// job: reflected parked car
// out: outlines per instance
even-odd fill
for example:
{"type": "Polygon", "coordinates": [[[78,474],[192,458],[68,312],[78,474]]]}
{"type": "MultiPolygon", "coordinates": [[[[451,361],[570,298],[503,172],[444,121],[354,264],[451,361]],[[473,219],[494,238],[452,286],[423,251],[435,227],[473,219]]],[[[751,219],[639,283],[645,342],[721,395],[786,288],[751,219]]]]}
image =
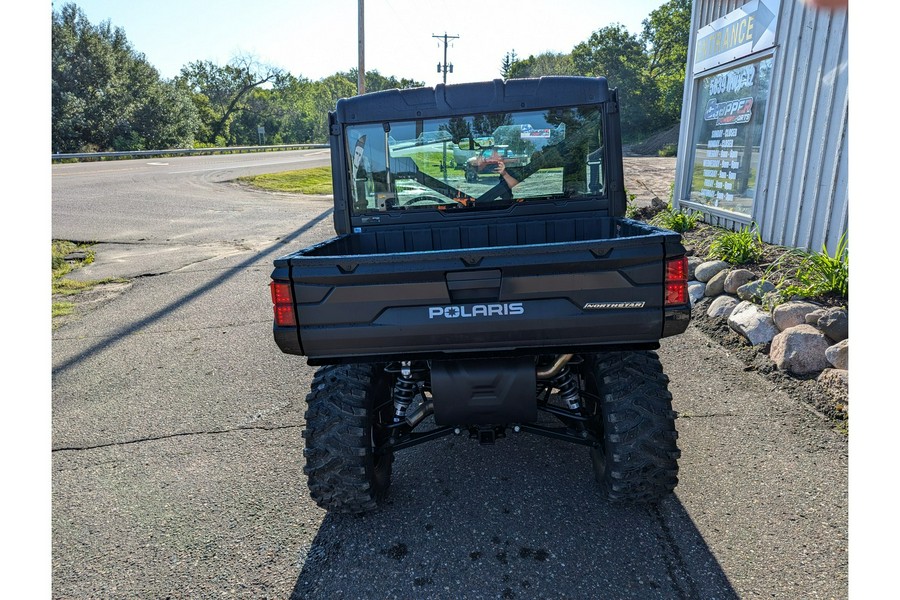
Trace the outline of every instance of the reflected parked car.
{"type": "Polygon", "coordinates": [[[528,157],[521,154],[516,154],[506,146],[496,146],[495,147],[482,150],[467,160],[465,170],[466,181],[471,182],[477,182],[480,175],[497,173],[499,163],[503,162],[506,167],[514,167],[528,165],[528,157]]]}

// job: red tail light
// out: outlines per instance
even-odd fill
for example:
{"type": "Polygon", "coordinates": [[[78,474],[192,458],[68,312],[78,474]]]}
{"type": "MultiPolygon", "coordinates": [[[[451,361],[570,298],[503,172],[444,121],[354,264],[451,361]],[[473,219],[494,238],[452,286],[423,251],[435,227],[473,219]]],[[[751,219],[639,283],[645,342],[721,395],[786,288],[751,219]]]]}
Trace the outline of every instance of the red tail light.
{"type": "Polygon", "coordinates": [[[683,305],[688,303],[687,278],[688,269],[687,260],[687,256],[669,260],[666,263],[665,294],[665,306],[683,305]]]}
{"type": "Polygon", "coordinates": [[[274,307],[274,313],[275,325],[283,327],[296,327],[297,323],[294,310],[291,286],[289,283],[273,281],[270,285],[271,296],[274,307]]]}

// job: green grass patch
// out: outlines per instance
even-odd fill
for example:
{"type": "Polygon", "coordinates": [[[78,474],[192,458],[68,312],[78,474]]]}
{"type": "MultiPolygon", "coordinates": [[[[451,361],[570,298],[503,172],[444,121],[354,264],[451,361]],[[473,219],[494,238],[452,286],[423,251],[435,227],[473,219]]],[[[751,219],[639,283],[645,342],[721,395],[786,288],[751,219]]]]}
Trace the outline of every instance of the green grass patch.
{"type": "Polygon", "coordinates": [[[312,195],[324,195],[333,194],[332,171],[330,166],[321,167],[253,176],[240,177],[238,180],[263,190],[312,195]]]}
{"type": "Polygon", "coordinates": [[[55,288],[58,282],[66,275],[76,269],[93,262],[94,258],[94,253],[89,244],[77,244],[73,242],[62,240],[53,240],[51,246],[51,275],[55,293],[55,288]]]}
{"type": "Polygon", "coordinates": [[[71,302],[52,302],[52,317],[55,318],[61,316],[65,316],[71,314],[74,310],[75,304],[71,302]]]}
{"type": "MultiPolygon", "coordinates": [[[[112,278],[97,280],[80,281],[64,278],[70,273],[94,261],[95,254],[90,244],[80,244],[63,240],[53,240],[51,244],[51,292],[54,297],[74,296],[82,292],[88,291],[98,285],[124,280],[112,278]]],[[[52,318],[72,314],[75,308],[75,302],[59,300],[52,302],[52,318]]]]}

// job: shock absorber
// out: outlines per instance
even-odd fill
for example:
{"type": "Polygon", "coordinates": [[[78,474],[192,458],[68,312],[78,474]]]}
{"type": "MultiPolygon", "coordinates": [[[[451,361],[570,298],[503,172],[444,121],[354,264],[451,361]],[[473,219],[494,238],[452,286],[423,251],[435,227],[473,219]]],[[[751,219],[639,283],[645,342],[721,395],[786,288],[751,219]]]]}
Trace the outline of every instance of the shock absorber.
{"type": "Polygon", "coordinates": [[[550,385],[559,390],[559,396],[565,403],[568,408],[573,411],[579,411],[581,406],[580,399],[580,393],[577,379],[568,366],[565,366],[551,381],[550,385]]]}
{"type": "Polygon", "coordinates": [[[396,381],[393,391],[394,415],[393,422],[396,424],[404,420],[409,407],[418,392],[418,385],[412,371],[410,361],[401,361],[401,369],[396,381]]]}

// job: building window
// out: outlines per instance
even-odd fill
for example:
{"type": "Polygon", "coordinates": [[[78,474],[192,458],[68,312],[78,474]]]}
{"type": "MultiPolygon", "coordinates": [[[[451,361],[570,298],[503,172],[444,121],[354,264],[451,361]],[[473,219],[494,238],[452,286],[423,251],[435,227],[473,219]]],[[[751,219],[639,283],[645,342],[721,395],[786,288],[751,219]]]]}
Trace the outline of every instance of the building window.
{"type": "Polygon", "coordinates": [[[693,142],[693,166],[689,198],[691,202],[748,217],[752,215],[760,157],[760,147],[770,88],[773,58],[771,56],[696,79],[698,84],[693,142]]]}

